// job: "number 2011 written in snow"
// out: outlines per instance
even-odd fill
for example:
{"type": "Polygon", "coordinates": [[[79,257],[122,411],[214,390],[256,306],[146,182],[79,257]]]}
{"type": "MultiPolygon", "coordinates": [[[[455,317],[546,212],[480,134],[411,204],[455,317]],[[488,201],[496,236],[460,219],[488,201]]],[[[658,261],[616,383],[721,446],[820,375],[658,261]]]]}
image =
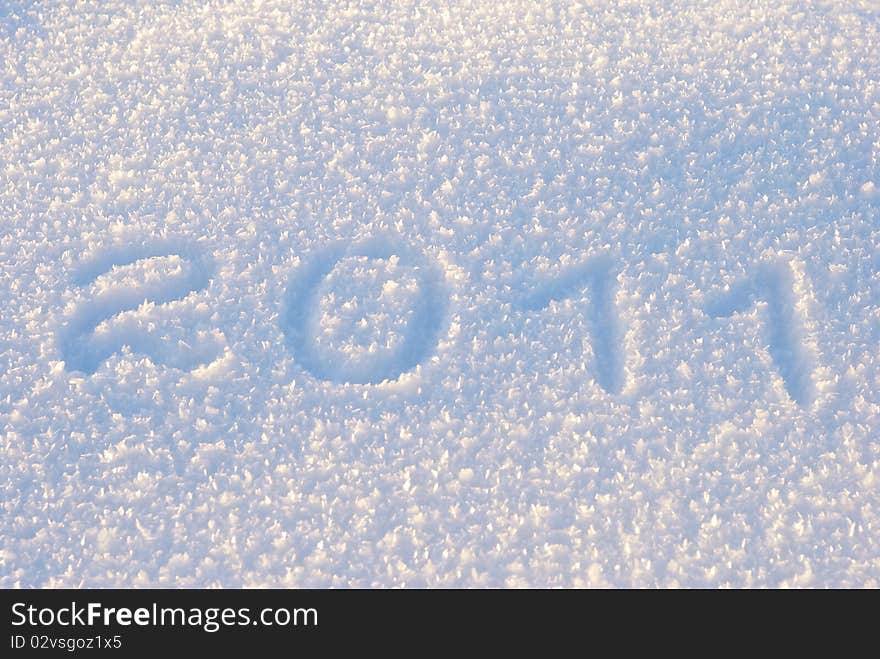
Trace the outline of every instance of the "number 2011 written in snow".
{"type": "MultiPolygon", "coordinates": [[[[294,273],[286,292],[281,320],[288,348],[301,367],[317,379],[345,383],[373,384],[398,378],[430,356],[443,332],[446,298],[442,271],[422,255],[397,241],[381,238],[350,244],[333,244],[313,253],[294,273]],[[393,343],[363,350],[356,360],[322,350],[321,316],[327,299],[320,292],[343,261],[392,263],[392,275],[399,274],[411,283],[404,321],[395,325],[393,343]]],[[[151,324],[139,322],[129,313],[147,304],[157,308],[184,299],[207,288],[213,275],[213,260],[197,248],[170,241],[134,248],[109,249],[79,265],[73,283],[84,287],[102,279],[98,291],[69,315],[59,334],[59,347],[67,369],[92,374],[114,353],[127,347],[157,362],[188,369],[210,361],[217,355],[210,345],[182,350],[179,345],[170,347],[156,337],[151,324]],[[174,266],[160,277],[148,272],[130,273],[136,265],[160,258],[174,266]]],[[[770,355],[791,399],[802,406],[813,401],[812,359],[802,341],[804,322],[794,292],[794,276],[790,265],[783,261],[760,262],[751,275],[712,299],[703,311],[716,319],[743,312],[760,300],[766,303],[764,335],[770,355]]],[[[617,269],[608,255],[599,255],[564,270],[556,279],[538,284],[524,295],[516,311],[526,314],[545,313],[552,300],[575,299],[583,302],[589,323],[589,339],[592,350],[591,370],[596,381],[609,395],[619,393],[625,384],[623,333],[616,307],[617,269]]],[[[351,327],[362,328],[370,319],[364,315],[351,327]]],[[[391,280],[391,290],[401,289],[391,280]]],[[[389,282],[377,295],[382,296],[389,282]]]]}

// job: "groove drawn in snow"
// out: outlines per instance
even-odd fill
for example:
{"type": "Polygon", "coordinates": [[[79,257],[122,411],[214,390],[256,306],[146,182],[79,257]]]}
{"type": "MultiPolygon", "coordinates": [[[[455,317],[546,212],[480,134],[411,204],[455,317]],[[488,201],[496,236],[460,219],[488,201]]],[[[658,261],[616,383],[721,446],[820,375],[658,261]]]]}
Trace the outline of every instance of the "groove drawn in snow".
{"type": "Polygon", "coordinates": [[[759,300],[764,300],[767,308],[768,351],[782,378],[789,396],[800,405],[805,406],[811,403],[815,394],[813,381],[814,357],[803,343],[804,329],[804,320],[798,308],[798,300],[794,292],[794,274],[790,265],[784,262],[765,262],[758,265],[754,274],[717,297],[706,306],[706,312],[714,318],[727,317],[746,310],[759,300]]]}
{"type": "Polygon", "coordinates": [[[131,265],[143,260],[151,258],[169,257],[176,255],[192,261],[206,263],[207,259],[191,246],[182,245],[178,242],[167,240],[134,245],[116,246],[105,249],[78,264],[72,275],[73,282],[79,286],[85,286],[92,283],[102,275],[109,272],[115,267],[121,267],[131,265]]]}
{"type": "Polygon", "coordinates": [[[591,259],[584,263],[567,269],[556,279],[540,286],[530,294],[522,304],[523,309],[529,311],[539,311],[547,307],[551,301],[575,297],[587,288],[588,304],[587,314],[592,348],[595,360],[595,376],[598,383],[609,393],[620,393],[624,383],[624,361],[621,345],[622,334],[615,301],[616,283],[612,260],[609,256],[603,255],[591,259]]]}
{"type": "Polygon", "coordinates": [[[378,237],[355,245],[334,244],[317,252],[294,275],[287,289],[282,316],[282,327],[293,355],[301,367],[319,379],[333,382],[366,384],[392,380],[415,367],[427,358],[437,342],[445,311],[441,272],[394,238],[378,237]]]}
{"type": "Polygon", "coordinates": [[[92,285],[96,291],[93,298],[79,306],[59,333],[59,344],[67,369],[93,374],[104,360],[127,346],[134,352],[148,356],[151,360],[187,370],[212,361],[222,348],[213,340],[201,340],[192,345],[179,341],[172,345],[154,331],[155,318],[145,324],[132,311],[182,300],[194,292],[203,290],[208,286],[212,272],[212,265],[208,257],[197,250],[168,242],[148,245],[110,249],[81,264],[73,276],[73,281],[80,286],[92,285]]]}

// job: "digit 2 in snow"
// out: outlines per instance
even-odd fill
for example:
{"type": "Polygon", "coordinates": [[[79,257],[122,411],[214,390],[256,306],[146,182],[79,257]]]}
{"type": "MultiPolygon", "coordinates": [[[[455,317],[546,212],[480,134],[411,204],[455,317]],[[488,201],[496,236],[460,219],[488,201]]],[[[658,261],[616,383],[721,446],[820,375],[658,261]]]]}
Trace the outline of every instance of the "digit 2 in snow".
{"type": "Polygon", "coordinates": [[[179,345],[169,346],[132,316],[125,318],[126,314],[148,304],[165,305],[184,298],[207,287],[212,273],[210,259],[197,250],[168,242],[109,250],[81,264],[74,276],[74,282],[81,286],[92,285],[97,291],[91,299],[78,306],[60,332],[59,344],[66,367],[92,375],[103,361],[126,346],[158,363],[171,363],[182,368],[191,368],[212,360],[216,356],[207,345],[208,355],[201,350],[181,350],[179,345]],[[147,275],[133,270],[137,264],[147,266],[152,262],[147,275]],[[129,281],[127,275],[135,275],[135,281],[129,281]]]}

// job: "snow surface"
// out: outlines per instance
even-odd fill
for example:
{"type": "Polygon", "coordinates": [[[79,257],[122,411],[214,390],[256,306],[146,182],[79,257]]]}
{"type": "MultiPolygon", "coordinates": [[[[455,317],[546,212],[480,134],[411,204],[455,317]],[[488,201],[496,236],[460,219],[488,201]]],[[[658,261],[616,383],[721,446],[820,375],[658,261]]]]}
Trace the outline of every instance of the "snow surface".
{"type": "Polygon", "coordinates": [[[880,586],[880,3],[873,0],[414,1],[284,2],[270,0],[4,1],[0,2],[0,539],[0,586],[880,586]]]}

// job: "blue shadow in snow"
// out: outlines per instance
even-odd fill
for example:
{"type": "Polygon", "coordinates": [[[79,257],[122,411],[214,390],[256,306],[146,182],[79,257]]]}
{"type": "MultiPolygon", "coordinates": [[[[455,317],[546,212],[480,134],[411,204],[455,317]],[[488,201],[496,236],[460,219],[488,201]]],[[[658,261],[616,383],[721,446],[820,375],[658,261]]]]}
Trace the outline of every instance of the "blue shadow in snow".
{"type": "MultiPolygon", "coordinates": [[[[213,273],[213,264],[210,258],[193,247],[168,241],[141,246],[114,248],[80,264],[72,279],[79,286],[87,285],[114,268],[127,266],[144,259],[177,255],[185,259],[189,265],[180,276],[131,288],[117,288],[104,291],[80,306],[59,333],[59,345],[67,368],[90,375],[96,372],[102,362],[126,345],[138,353],[146,355],[156,362],[168,361],[163,354],[162,341],[150,333],[142,331],[119,318],[110,332],[97,336],[94,330],[103,322],[137,308],[146,301],[158,304],[164,304],[185,298],[191,293],[206,289],[213,273]]],[[[218,347],[211,345],[192,346],[174,362],[182,368],[188,369],[210,361],[216,357],[218,347]]]]}
{"type": "Polygon", "coordinates": [[[526,311],[538,311],[547,307],[551,300],[560,300],[578,295],[585,288],[589,298],[587,314],[590,328],[590,337],[595,360],[595,378],[604,390],[611,394],[620,393],[624,383],[624,356],[621,347],[622,333],[615,303],[616,285],[612,258],[606,254],[591,258],[582,264],[568,268],[555,280],[543,284],[529,294],[521,304],[521,308],[526,311]]]}
{"type": "Polygon", "coordinates": [[[353,245],[335,243],[318,251],[293,276],[287,288],[282,311],[282,327],[289,347],[301,367],[319,379],[332,382],[365,384],[393,380],[415,367],[429,356],[436,344],[445,319],[446,301],[442,275],[438,268],[430,266],[421,256],[392,237],[382,235],[353,245]],[[418,268],[420,293],[411,321],[406,328],[403,342],[400,348],[369,368],[360,369],[330,362],[315,353],[309,327],[309,320],[318,304],[317,296],[320,285],[341,259],[349,257],[364,257],[372,259],[387,259],[396,255],[401,264],[418,268]]]}
{"type": "Polygon", "coordinates": [[[815,395],[812,373],[814,365],[812,357],[803,345],[803,323],[796,308],[797,300],[794,294],[794,282],[791,267],[785,263],[764,262],[758,265],[753,274],[733,287],[728,291],[711,299],[704,309],[712,318],[727,317],[748,310],[759,298],[767,303],[767,317],[768,351],[782,378],[789,396],[800,405],[805,406],[811,403],[815,395]]]}

